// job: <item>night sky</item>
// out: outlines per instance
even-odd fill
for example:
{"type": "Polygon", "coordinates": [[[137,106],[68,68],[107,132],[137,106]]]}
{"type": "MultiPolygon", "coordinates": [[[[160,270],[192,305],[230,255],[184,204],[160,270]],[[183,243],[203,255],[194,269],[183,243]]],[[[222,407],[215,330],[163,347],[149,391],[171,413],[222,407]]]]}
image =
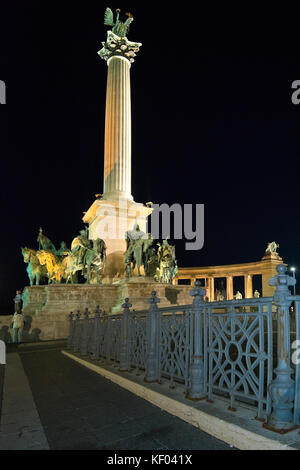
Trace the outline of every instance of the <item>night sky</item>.
{"type": "Polygon", "coordinates": [[[106,6],[132,12],[134,19],[127,38],[144,43],[131,69],[132,121],[132,192],[136,202],[205,203],[205,247],[199,251],[184,251],[184,241],[175,241],[179,266],[199,266],[241,263],[261,259],[268,242],[275,241],[280,244],[279,252],[285,262],[300,269],[299,174],[300,132],[300,107],[291,102],[291,83],[300,78],[300,59],[296,39],[300,25],[295,11],[272,10],[263,13],[261,8],[244,4],[231,12],[226,4],[222,9],[214,3],[209,10],[199,3],[143,2],[35,2],[29,1],[1,4],[0,59],[0,77],[7,85],[7,104],[0,107],[1,165],[1,225],[0,314],[13,313],[12,298],[16,290],[29,284],[20,246],[36,248],[39,226],[58,247],[61,239],[69,244],[83,226],[82,215],[93,202],[95,193],[102,193],[105,102],[107,65],[97,54],[108,28],[102,24],[106,6]]]}

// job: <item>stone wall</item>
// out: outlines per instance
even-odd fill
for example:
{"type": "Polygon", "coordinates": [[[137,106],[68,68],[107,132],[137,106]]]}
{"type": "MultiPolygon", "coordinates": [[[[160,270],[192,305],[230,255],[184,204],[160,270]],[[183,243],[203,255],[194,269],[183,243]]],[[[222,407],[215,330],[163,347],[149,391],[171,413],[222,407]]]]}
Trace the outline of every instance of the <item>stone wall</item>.
{"type": "MultiPolygon", "coordinates": [[[[98,285],[76,284],[56,284],[25,287],[23,294],[23,311],[25,323],[23,333],[23,341],[31,341],[63,339],[68,337],[69,323],[69,314],[78,310],[82,312],[88,307],[90,312],[94,311],[97,306],[109,313],[120,313],[125,298],[129,297],[133,310],[144,310],[149,308],[148,300],[151,296],[151,291],[156,290],[157,296],[161,299],[160,306],[182,305],[192,303],[192,298],[189,294],[191,286],[174,286],[167,284],[160,284],[143,277],[129,280],[120,280],[119,283],[98,285]]],[[[13,316],[0,316],[0,338],[9,341],[10,327],[13,316]]]]}

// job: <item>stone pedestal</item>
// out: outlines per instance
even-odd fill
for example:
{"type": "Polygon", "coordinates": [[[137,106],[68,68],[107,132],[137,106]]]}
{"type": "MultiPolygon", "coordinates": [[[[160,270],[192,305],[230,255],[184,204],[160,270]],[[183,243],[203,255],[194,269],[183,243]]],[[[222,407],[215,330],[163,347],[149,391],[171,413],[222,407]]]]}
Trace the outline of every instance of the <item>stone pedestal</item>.
{"type": "Polygon", "coordinates": [[[266,297],[273,296],[275,291],[274,287],[269,285],[269,281],[271,277],[275,276],[277,273],[276,267],[280,264],[283,264],[283,260],[277,253],[273,252],[274,253],[269,253],[265,255],[262,259],[262,288],[263,296],[266,297]]]}
{"type": "Polygon", "coordinates": [[[147,233],[147,216],[152,213],[152,209],[141,204],[128,199],[119,198],[114,200],[100,199],[102,200],[96,200],[86,213],[83,219],[85,223],[89,223],[89,238],[93,240],[99,238],[103,239],[106,244],[106,266],[104,283],[109,282],[116,277],[123,277],[125,268],[124,263],[124,253],[126,249],[125,231],[132,230],[137,222],[143,232],[147,233]]]}
{"type": "Polygon", "coordinates": [[[156,295],[160,300],[159,307],[165,307],[175,305],[183,305],[192,303],[192,299],[189,293],[192,287],[183,285],[178,286],[155,282],[153,279],[145,277],[131,277],[133,278],[120,280],[118,284],[117,284],[119,301],[111,310],[112,313],[117,313],[121,311],[121,305],[125,298],[129,298],[132,305],[132,309],[137,310],[149,310],[148,298],[150,300],[152,291],[156,291],[156,295]]]}
{"type": "MultiPolygon", "coordinates": [[[[158,296],[161,300],[160,306],[184,305],[192,303],[192,298],[189,294],[191,286],[175,286],[167,284],[161,284],[150,279],[142,277],[127,280],[123,279],[114,284],[96,285],[79,284],[75,285],[67,284],[47,285],[26,287],[23,292],[23,313],[25,321],[25,327],[22,341],[41,341],[67,338],[69,333],[69,315],[71,311],[75,314],[79,309],[82,314],[87,307],[93,316],[97,306],[109,313],[121,313],[125,297],[129,297],[133,310],[149,310],[148,300],[151,296],[151,291],[156,290],[158,296]]],[[[2,316],[0,320],[0,328],[6,328],[7,332],[12,318],[2,316]]]]}
{"type": "Polygon", "coordinates": [[[25,288],[23,294],[23,313],[30,327],[29,335],[34,329],[38,340],[51,340],[63,338],[67,338],[68,334],[68,321],[70,312],[79,310],[82,312],[88,307],[91,312],[98,306],[108,312],[117,301],[117,291],[115,286],[109,285],[102,286],[79,284],[76,285],[66,284],[35,286],[25,288]]]}

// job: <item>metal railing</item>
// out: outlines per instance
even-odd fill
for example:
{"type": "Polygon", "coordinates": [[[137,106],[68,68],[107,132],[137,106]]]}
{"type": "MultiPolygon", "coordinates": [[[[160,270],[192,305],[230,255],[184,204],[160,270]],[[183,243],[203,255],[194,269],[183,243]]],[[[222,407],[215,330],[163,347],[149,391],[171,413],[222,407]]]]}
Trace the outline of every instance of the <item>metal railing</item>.
{"type": "MultiPolygon", "coordinates": [[[[205,399],[212,403],[217,396],[227,399],[230,411],[236,411],[240,402],[254,406],[257,412],[257,419],[263,421],[265,427],[278,432],[287,432],[300,424],[300,359],[291,363],[291,352],[290,305],[295,304],[295,337],[300,347],[300,296],[292,296],[288,286],[294,285],[294,279],[286,274],[287,267],[280,264],[277,268],[278,274],[268,281],[276,288],[273,297],[213,302],[204,302],[205,293],[198,280],[190,293],[194,302],[190,305],[158,308],[159,301],[154,290],[149,301],[149,309],[142,311],[130,311],[131,305],[127,298],[122,306],[123,314],[108,315],[97,307],[93,315],[86,309],[83,315],[70,313],[70,330],[67,347],[76,353],[113,364],[121,371],[134,371],[138,374],[143,373],[145,382],[160,382],[163,378],[169,381],[171,389],[178,383],[183,383],[186,397],[192,400],[205,399]]],[[[292,356],[297,357],[297,349],[292,356]]]]}

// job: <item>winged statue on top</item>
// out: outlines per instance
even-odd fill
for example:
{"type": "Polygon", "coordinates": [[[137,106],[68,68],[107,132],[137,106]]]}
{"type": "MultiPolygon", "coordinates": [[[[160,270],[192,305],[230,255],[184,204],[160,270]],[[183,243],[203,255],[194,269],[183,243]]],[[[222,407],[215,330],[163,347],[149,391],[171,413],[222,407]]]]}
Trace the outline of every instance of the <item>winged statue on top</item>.
{"type": "Polygon", "coordinates": [[[118,36],[122,38],[126,36],[129,30],[129,27],[133,20],[133,17],[131,13],[126,13],[124,14],[128,17],[125,22],[122,22],[119,18],[121,10],[120,9],[116,9],[116,19],[114,22],[114,16],[113,12],[110,8],[106,8],[104,16],[104,24],[110,26],[112,26],[112,32],[118,36]]]}

